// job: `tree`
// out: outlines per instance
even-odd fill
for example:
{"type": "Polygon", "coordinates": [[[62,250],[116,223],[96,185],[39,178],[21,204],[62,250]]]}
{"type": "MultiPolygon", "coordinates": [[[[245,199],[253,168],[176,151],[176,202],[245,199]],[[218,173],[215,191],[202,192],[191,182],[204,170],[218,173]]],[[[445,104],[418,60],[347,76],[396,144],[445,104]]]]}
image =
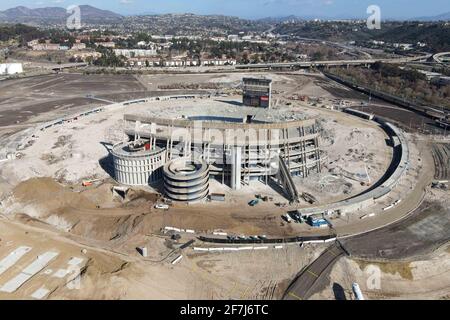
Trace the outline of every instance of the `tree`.
{"type": "Polygon", "coordinates": [[[315,51],[312,55],[312,57],[311,57],[313,61],[318,61],[323,60],[324,56],[324,54],[323,53],[319,51],[315,51]]]}

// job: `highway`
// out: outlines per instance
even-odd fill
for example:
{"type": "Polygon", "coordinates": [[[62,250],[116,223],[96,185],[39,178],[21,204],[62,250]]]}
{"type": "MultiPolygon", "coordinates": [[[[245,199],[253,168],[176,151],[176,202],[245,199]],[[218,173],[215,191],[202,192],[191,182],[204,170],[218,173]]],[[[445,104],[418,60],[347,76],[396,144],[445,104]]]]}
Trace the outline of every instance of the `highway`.
{"type": "Polygon", "coordinates": [[[445,61],[441,60],[441,57],[449,56],[450,59],[450,52],[441,52],[443,53],[438,53],[433,56],[433,60],[437,62],[438,63],[445,63],[445,61]]]}
{"type": "Polygon", "coordinates": [[[335,244],[329,247],[314,261],[307,267],[301,271],[297,277],[291,284],[286,291],[283,297],[283,300],[306,300],[318,290],[314,290],[322,285],[324,287],[329,284],[326,275],[327,271],[330,271],[333,265],[338,261],[340,257],[344,256],[346,253],[339,243],[337,241],[335,244]]]}
{"type": "Polygon", "coordinates": [[[315,42],[321,44],[325,44],[346,50],[359,52],[360,53],[366,55],[369,59],[373,58],[371,54],[363,50],[364,49],[369,50],[366,48],[359,48],[354,46],[326,40],[309,38],[299,37],[298,36],[294,38],[301,41],[315,42]]]}
{"type": "Polygon", "coordinates": [[[278,63],[246,64],[248,65],[236,65],[235,68],[238,69],[261,69],[284,68],[290,68],[297,67],[301,68],[318,67],[343,66],[356,66],[365,65],[369,66],[377,62],[399,64],[427,60],[432,57],[431,53],[426,55],[412,57],[389,59],[370,59],[348,60],[338,60],[320,61],[300,62],[278,63]]]}

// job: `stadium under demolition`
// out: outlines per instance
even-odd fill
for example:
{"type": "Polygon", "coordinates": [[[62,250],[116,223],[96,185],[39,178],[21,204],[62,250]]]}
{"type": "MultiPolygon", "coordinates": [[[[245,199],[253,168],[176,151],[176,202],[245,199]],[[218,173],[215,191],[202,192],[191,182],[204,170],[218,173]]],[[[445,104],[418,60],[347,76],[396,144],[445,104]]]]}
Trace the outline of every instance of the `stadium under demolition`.
{"type": "MultiPolygon", "coordinates": [[[[199,201],[210,195],[209,182],[212,178],[234,190],[239,190],[252,184],[252,181],[260,181],[268,186],[272,180],[282,187],[291,204],[300,202],[301,198],[315,203],[314,196],[306,193],[300,194],[293,177],[307,178],[312,172],[320,173],[322,164],[317,119],[287,120],[272,110],[240,106],[233,111],[233,117],[220,114],[220,110],[214,110],[214,115],[178,114],[171,118],[152,117],[141,114],[124,114],[124,131],[130,142],[122,142],[114,146],[112,151],[116,180],[121,184],[133,186],[156,185],[163,179],[164,194],[168,199],[188,202],[199,201]]],[[[376,121],[389,137],[392,149],[393,159],[382,179],[360,194],[329,205],[303,209],[302,213],[309,215],[325,212],[343,214],[369,206],[392,191],[409,166],[409,151],[407,142],[400,130],[393,125],[366,113],[348,108],[346,113],[371,121],[376,121]]]]}
{"type": "MultiPolygon", "coordinates": [[[[214,198],[210,189],[210,180],[213,179],[235,191],[250,186],[255,180],[269,185],[279,185],[291,204],[301,203],[301,198],[310,203],[317,203],[316,197],[306,192],[300,193],[293,177],[307,178],[311,173],[321,173],[323,158],[327,159],[326,153],[321,149],[319,140],[320,136],[318,119],[304,114],[296,114],[297,119],[286,119],[286,115],[280,110],[271,110],[271,101],[272,81],[268,79],[244,78],[243,104],[234,104],[232,111],[223,112],[221,108],[186,110],[178,110],[163,117],[142,113],[124,113],[124,131],[129,141],[118,143],[112,149],[115,178],[121,184],[135,186],[158,185],[163,181],[163,191],[166,198],[174,201],[197,202],[207,197],[214,198]],[[268,102],[262,104],[257,101],[268,102]]],[[[407,142],[400,129],[368,113],[348,108],[343,111],[349,114],[377,124],[389,138],[389,145],[392,149],[392,160],[383,176],[369,188],[356,195],[331,203],[302,209],[302,215],[309,216],[316,214],[327,215],[335,214],[342,215],[374,205],[378,200],[388,195],[394,189],[409,166],[409,151],[407,142]]],[[[147,103],[148,100],[128,102],[129,103],[147,103]]],[[[402,199],[397,199],[391,206],[397,205],[402,199]]],[[[184,96],[171,99],[190,98],[196,97],[184,96]]]]}
{"type": "Polygon", "coordinates": [[[271,79],[244,78],[243,105],[235,109],[232,116],[223,114],[215,108],[211,114],[177,114],[172,118],[151,117],[138,114],[124,114],[125,132],[132,142],[116,144],[112,149],[116,181],[128,185],[145,185],[158,183],[163,177],[165,195],[172,200],[181,201],[199,201],[209,194],[209,178],[212,177],[224,184],[228,184],[233,190],[238,190],[256,180],[266,183],[275,176],[285,187],[291,201],[298,201],[298,194],[291,176],[307,177],[310,171],[320,172],[320,158],[319,137],[316,120],[308,119],[293,121],[282,121],[286,119],[269,119],[274,113],[270,111],[271,93],[271,79]]]}
{"type": "MultiPolygon", "coordinates": [[[[107,172],[124,190],[132,188],[160,193],[166,203],[176,202],[208,207],[211,201],[219,199],[227,206],[231,197],[233,203],[249,204],[249,210],[261,200],[272,202],[285,210],[297,210],[302,217],[344,216],[348,213],[355,213],[360,216],[371,216],[378,212],[382,213],[396,207],[413,187],[416,172],[410,172],[410,167],[420,167],[416,159],[417,149],[410,147],[404,132],[392,124],[374,115],[350,108],[343,108],[344,112],[322,108],[275,103],[272,94],[272,80],[265,78],[244,78],[243,96],[213,98],[209,95],[174,95],[158,96],[112,104],[43,124],[26,132],[38,141],[55,139],[59,133],[54,149],[61,145],[62,153],[60,158],[55,154],[43,154],[39,160],[32,162],[31,156],[43,153],[45,143],[28,143],[29,136],[19,133],[6,148],[20,150],[25,156],[15,160],[17,166],[8,168],[23,180],[45,167],[48,176],[62,176],[63,181],[83,181],[84,187],[105,179],[107,172]],[[63,142],[72,139],[69,158],[63,142]],[[40,160],[44,166],[35,169],[40,160]]],[[[12,159],[18,154],[6,151],[6,157],[12,159]]]]}
{"type": "Polygon", "coordinates": [[[143,185],[157,181],[159,177],[164,177],[166,195],[174,200],[190,201],[202,199],[207,195],[208,181],[209,176],[229,185],[232,189],[237,190],[255,180],[266,182],[281,172],[280,179],[285,182],[292,200],[296,197],[294,188],[290,188],[291,175],[307,176],[312,169],[320,173],[320,151],[315,120],[306,120],[282,122],[269,122],[264,120],[264,116],[269,114],[268,109],[258,114],[251,108],[241,107],[242,117],[208,116],[197,116],[183,115],[184,119],[165,119],[126,114],[124,118],[125,122],[125,132],[133,141],[128,144],[128,152],[122,154],[116,150],[124,150],[121,143],[113,149],[116,177],[119,182],[135,185],[143,185]],[[140,145],[141,149],[129,148],[136,144],[140,145]],[[178,160],[181,156],[185,160],[178,160]]]}
{"type": "MultiPolygon", "coordinates": [[[[319,75],[264,72],[267,78],[255,79],[252,73],[141,76],[138,83],[158,86],[162,81],[185,82],[187,77],[199,83],[220,83],[219,89],[199,91],[184,90],[152,90],[119,96],[115,102],[93,91],[95,102],[80,106],[77,100],[71,108],[57,113],[52,110],[44,116],[35,115],[27,127],[19,126],[0,142],[0,227],[3,233],[0,242],[1,265],[12,267],[0,275],[0,298],[105,298],[213,298],[236,299],[282,298],[286,291],[306,300],[311,271],[324,279],[329,276],[321,270],[348,251],[354,258],[359,252],[374,252],[381,258],[415,251],[448,239],[447,217],[439,214],[448,208],[448,138],[421,135],[398,122],[371,113],[381,102],[373,100],[370,108],[359,108],[365,99],[319,75]],[[65,270],[73,264],[79,264],[84,290],[64,290],[65,270]],[[297,285],[288,286],[300,270],[305,270],[297,285]],[[26,273],[29,264],[45,268],[35,273],[26,273]],[[436,200],[442,201],[443,207],[427,205],[436,200]],[[318,255],[326,247],[325,256],[318,255]],[[307,268],[319,256],[318,262],[307,268]]],[[[121,83],[128,92],[137,83],[125,78],[121,83]]],[[[361,269],[360,278],[353,280],[363,284],[365,274],[361,269]]],[[[426,264],[421,272],[428,277],[430,270],[426,264]]],[[[82,95],[86,94],[89,83],[79,89],[82,95]]],[[[394,106],[386,106],[383,110],[402,111],[394,106]]],[[[48,84],[53,91],[57,78],[48,84]]],[[[107,84],[103,75],[95,80],[107,84]]],[[[443,274],[439,266],[434,274],[443,274]]],[[[64,75],[77,80],[77,75],[64,75]]]]}

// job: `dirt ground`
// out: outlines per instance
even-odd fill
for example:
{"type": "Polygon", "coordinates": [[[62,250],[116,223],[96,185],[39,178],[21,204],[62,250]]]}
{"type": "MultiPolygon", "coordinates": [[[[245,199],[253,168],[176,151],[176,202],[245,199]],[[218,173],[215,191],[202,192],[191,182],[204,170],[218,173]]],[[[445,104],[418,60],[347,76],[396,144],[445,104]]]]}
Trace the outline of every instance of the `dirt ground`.
{"type": "MultiPolygon", "coordinates": [[[[105,145],[123,140],[121,121],[123,113],[111,111],[42,132],[22,153],[21,157],[13,161],[0,163],[0,261],[20,246],[32,247],[31,251],[10,268],[0,274],[0,288],[41,254],[48,251],[58,252],[58,256],[22,286],[12,293],[0,292],[0,298],[29,299],[37,289],[45,286],[48,293],[44,298],[59,299],[279,299],[293,277],[304,267],[314,260],[323,248],[316,246],[299,247],[295,245],[261,251],[216,253],[199,253],[191,248],[177,249],[179,245],[193,238],[184,234],[179,242],[160,232],[166,225],[208,233],[220,229],[234,234],[291,236],[301,234],[317,234],[317,230],[305,225],[283,224],[281,218],[287,209],[275,206],[275,202],[286,202],[285,197],[262,183],[251,186],[247,192],[234,192],[214,181],[211,188],[226,194],[228,202],[190,205],[176,204],[166,212],[152,208],[157,196],[152,189],[134,190],[132,200],[125,201],[115,196],[111,190],[115,183],[105,169],[102,159],[108,155],[105,145]],[[57,277],[59,270],[66,268],[71,257],[82,258],[80,289],[73,290],[67,284],[68,277],[57,277]],[[257,193],[273,195],[277,201],[260,203],[253,211],[246,204],[257,193]],[[101,182],[89,188],[80,187],[80,181],[86,178],[101,178],[101,182]],[[135,248],[146,246],[149,250],[148,258],[141,257],[135,248]],[[177,265],[170,264],[180,253],[184,257],[177,265]]],[[[273,74],[275,110],[281,111],[288,107],[292,112],[321,117],[324,131],[323,144],[328,154],[324,173],[298,182],[300,190],[315,194],[322,201],[335,201],[361,192],[366,187],[360,183],[369,177],[375,181],[380,178],[390,161],[391,151],[385,144],[385,134],[376,126],[365,121],[331,110],[341,99],[356,100],[360,97],[316,76],[273,74]],[[320,102],[299,102],[287,98],[295,93],[320,98],[320,102]],[[331,174],[340,175],[341,179],[330,178],[331,174]]],[[[109,103],[96,98],[118,100],[152,95],[160,92],[157,86],[185,82],[220,83],[225,99],[239,99],[224,93],[233,91],[244,74],[181,75],[115,76],[64,74],[0,82],[0,133],[5,137],[30,125],[79,110],[109,103]]],[[[405,247],[414,235],[418,244],[441,241],[448,224],[436,228],[437,215],[446,212],[430,206],[422,217],[430,217],[418,227],[398,226],[404,236],[389,238],[390,229],[368,244],[361,241],[359,263],[346,259],[339,261],[330,277],[347,291],[352,281],[363,282],[364,259],[372,259],[375,252],[389,253],[389,246],[376,251],[373,246],[391,238],[392,246],[405,247]]],[[[417,285],[410,279],[426,282],[425,273],[429,268],[436,293],[429,296],[439,298],[448,296],[448,279],[442,270],[449,261],[448,252],[443,252],[430,259],[417,259],[407,263],[382,266],[383,276],[387,280],[386,291],[368,293],[371,298],[407,297],[403,294],[417,285]],[[398,269],[399,275],[390,274],[398,269]],[[444,279],[439,287],[438,279],[444,279]]],[[[392,213],[394,217],[401,216],[419,202],[428,182],[428,173],[423,173],[415,193],[392,213]]],[[[370,221],[357,221],[364,229],[390,222],[382,216],[370,221]]],[[[428,190],[432,201],[442,204],[447,194],[428,190]]],[[[415,172],[404,180],[404,189],[419,173],[415,172]]],[[[328,288],[317,297],[329,299],[333,298],[328,288]]],[[[432,292],[417,289],[409,298],[432,292]]],[[[419,147],[411,153],[425,152],[419,147]]],[[[182,101],[174,108],[182,108],[182,101]]]]}
{"type": "MultiPolygon", "coordinates": [[[[174,266],[168,261],[156,262],[140,257],[136,251],[132,254],[123,252],[119,249],[102,248],[99,244],[88,240],[76,241],[65,235],[38,224],[33,225],[0,219],[1,238],[0,243],[0,259],[18,247],[26,245],[33,249],[10,268],[0,275],[0,288],[12,277],[32,262],[38,254],[50,251],[60,254],[28,281],[12,293],[0,292],[0,299],[12,298],[31,299],[32,294],[41,287],[49,291],[43,299],[278,299],[282,294],[288,281],[297,271],[315,258],[315,248],[288,247],[282,250],[273,250],[262,252],[215,254],[208,255],[195,253],[192,249],[184,249],[182,261],[174,266]],[[67,262],[72,256],[83,259],[77,274],[81,274],[80,278],[58,277],[59,270],[66,267],[67,262]],[[240,272],[236,273],[236,264],[240,265],[240,272]]],[[[170,248],[153,238],[142,241],[149,246],[150,255],[155,255],[158,250],[163,256],[170,248]]]]}
{"type": "Polygon", "coordinates": [[[331,285],[326,289],[312,297],[312,299],[322,299],[355,300],[352,290],[352,283],[358,283],[366,300],[370,300],[387,299],[404,300],[424,299],[437,300],[442,299],[446,300],[450,299],[450,278],[449,274],[450,264],[450,256],[447,246],[447,250],[440,250],[432,255],[421,259],[404,261],[384,261],[362,260],[343,258],[337,262],[332,271],[330,277],[330,281],[331,285]]]}
{"type": "Polygon", "coordinates": [[[18,131],[32,124],[57,118],[60,116],[103,105],[107,102],[86,97],[88,95],[94,96],[113,93],[128,93],[131,97],[133,92],[146,90],[133,76],[86,75],[65,73],[59,74],[41,75],[4,81],[0,82],[0,135],[7,135],[18,131]]]}

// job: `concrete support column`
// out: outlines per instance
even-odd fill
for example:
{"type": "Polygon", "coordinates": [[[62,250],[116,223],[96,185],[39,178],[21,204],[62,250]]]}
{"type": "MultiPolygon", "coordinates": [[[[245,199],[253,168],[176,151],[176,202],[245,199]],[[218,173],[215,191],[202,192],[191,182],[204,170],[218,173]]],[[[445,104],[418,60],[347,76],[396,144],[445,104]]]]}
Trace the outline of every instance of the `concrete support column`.
{"type": "Polygon", "coordinates": [[[232,147],[231,150],[231,188],[234,190],[239,190],[241,187],[241,165],[242,161],[241,156],[242,158],[241,151],[241,147],[232,147]]]}

